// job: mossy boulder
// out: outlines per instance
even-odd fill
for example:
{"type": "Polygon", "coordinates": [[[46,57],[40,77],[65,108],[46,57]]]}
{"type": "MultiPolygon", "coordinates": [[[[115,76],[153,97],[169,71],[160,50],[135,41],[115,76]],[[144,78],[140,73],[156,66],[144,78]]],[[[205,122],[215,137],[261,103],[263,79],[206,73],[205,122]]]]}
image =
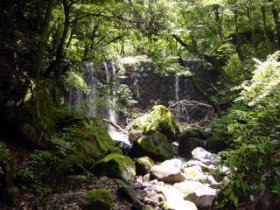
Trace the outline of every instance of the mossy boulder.
{"type": "Polygon", "coordinates": [[[46,79],[46,81],[40,81],[32,80],[32,84],[31,84],[21,93],[20,98],[5,107],[5,111],[8,119],[7,126],[10,131],[21,139],[25,141],[30,141],[41,147],[47,147],[49,144],[49,140],[52,135],[56,132],[56,121],[57,117],[55,109],[54,99],[52,97],[52,91],[50,88],[51,86],[46,79]]]}
{"type": "Polygon", "coordinates": [[[7,203],[11,203],[19,193],[19,192],[18,188],[13,185],[14,180],[16,176],[16,175],[14,167],[13,159],[9,149],[4,145],[0,144],[0,202],[3,201],[7,203]]]}
{"type": "Polygon", "coordinates": [[[179,124],[176,119],[175,117],[169,109],[162,105],[157,105],[152,108],[152,109],[151,113],[140,117],[133,121],[129,126],[128,133],[129,131],[129,138],[131,142],[133,142],[140,138],[142,134],[150,134],[158,131],[165,135],[170,141],[174,141],[177,137],[180,132],[179,124]]]}
{"type": "Polygon", "coordinates": [[[209,138],[209,134],[200,129],[196,128],[188,130],[187,130],[180,133],[178,139],[179,146],[178,147],[178,152],[180,156],[185,157],[191,157],[191,151],[196,148],[199,147],[206,148],[207,144],[207,138],[209,138]]]}
{"type": "Polygon", "coordinates": [[[214,152],[212,153],[217,153],[224,150],[228,147],[230,146],[226,143],[225,139],[227,138],[225,138],[221,135],[222,136],[211,136],[211,137],[207,139],[207,145],[206,149],[209,151],[214,152]]]}
{"type": "Polygon", "coordinates": [[[115,144],[109,135],[106,126],[101,118],[84,118],[80,119],[76,119],[74,125],[67,127],[59,133],[53,137],[51,141],[54,147],[56,147],[59,153],[61,153],[62,159],[59,166],[61,171],[77,171],[82,170],[87,167],[91,167],[94,163],[106,154],[110,152],[111,149],[115,147],[115,144]]]}
{"type": "Polygon", "coordinates": [[[145,175],[149,173],[153,165],[155,164],[153,160],[150,158],[146,156],[144,157],[137,158],[135,159],[136,173],[138,175],[145,175]]]}
{"type": "Polygon", "coordinates": [[[93,171],[96,175],[101,176],[108,176],[108,177],[121,179],[124,181],[128,181],[133,180],[136,174],[135,165],[133,161],[130,157],[120,154],[116,153],[112,153],[108,155],[107,155],[97,162],[95,166],[93,171]]]}
{"type": "Polygon", "coordinates": [[[83,210],[111,210],[113,205],[113,197],[110,191],[106,189],[97,189],[90,191],[84,198],[81,205],[83,210]]]}
{"type": "Polygon", "coordinates": [[[166,136],[159,132],[156,132],[149,135],[141,136],[138,140],[134,142],[131,150],[128,154],[133,157],[138,157],[147,156],[151,158],[152,160],[157,161],[163,161],[173,157],[175,153],[174,149],[171,142],[168,140],[166,136]]]}

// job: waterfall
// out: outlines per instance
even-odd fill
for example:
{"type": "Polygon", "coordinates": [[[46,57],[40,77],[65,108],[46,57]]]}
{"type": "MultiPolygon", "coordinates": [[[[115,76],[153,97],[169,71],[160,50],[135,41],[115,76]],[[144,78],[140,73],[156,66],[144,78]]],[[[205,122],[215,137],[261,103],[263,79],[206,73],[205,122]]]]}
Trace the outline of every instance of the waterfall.
{"type": "Polygon", "coordinates": [[[179,87],[179,78],[176,74],[175,77],[175,102],[179,101],[180,98],[179,97],[180,88],[179,87]]]}
{"type": "Polygon", "coordinates": [[[83,90],[79,89],[74,86],[70,86],[69,88],[68,97],[68,107],[70,108],[71,112],[76,112],[85,115],[89,117],[95,117],[97,114],[97,107],[95,101],[97,97],[97,90],[98,80],[96,75],[96,71],[94,67],[94,63],[92,62],[85,62],[81,68],[82,68],[82,76],[84,80],[88,87],[88,91],[84,92],[83,90]]]}
{"type": "Polygon", "coordinates": [[[116,124],[117,124],[117,117],[116,106],[117,100],[115,96],[116,96],[115,85],[116,73],[115,64],[112,60],[110,67],[111,65],[111,70],[108,66],[107,62],[104,62],[103,64],[105,69],[106,75],[106,81],[110,89],[109,95],[107,99],[108,105],[108,117],[110,121],[116,124]]]}
{"type": "MultiPolygon", "coordinates": [[[[179,76],[175,75],[175,81],[174,86],[175,84],[174,90],[175,88],[175,103],[177,103],[180,99],[179,95],[180,91],[179,82],[179,76]]],[[[180,108],[179,104],[175,106],[175,116],[178,121],[180,121],[180,108]]]]}
{"type": "Polygon", "coordinates": [[[91,117],[96,117],[97,115],[97,107],[95,101],[95,100],[97,97],[97,87],[98,81],[96,75],[96,71],[95,71],[93,62],[86,62],[85,65],[84,79],[87,84],[89,88],[89,93],[87,93],[85,99],[86,97],[87,109],[86,116],[91,117]]]}

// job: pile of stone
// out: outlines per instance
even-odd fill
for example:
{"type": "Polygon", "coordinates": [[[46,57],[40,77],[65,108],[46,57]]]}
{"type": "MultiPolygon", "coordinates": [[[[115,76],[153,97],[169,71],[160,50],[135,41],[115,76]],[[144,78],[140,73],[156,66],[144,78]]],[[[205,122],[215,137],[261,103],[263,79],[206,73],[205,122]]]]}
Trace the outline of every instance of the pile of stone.
{"type": "MultiPolygon", "coordinates": [[[[209,209],[220,190],[221,185],[227,180],[226,178],[229,173],[229,168],[222,165],[221,157],[209,152],[199,146],[191,152],[192,156],[192,159],[188,161],[178,158],[169,159],[159,164],[156,164],[152,166],[147,174],[143,176],[138,176],[137,180],[143,185],[147,195],[144,199],[143,203],[151,205],[155,209],[186,210],[209,209]]],[[[145,167],[146,169],[150,167],[145,167]]]]}

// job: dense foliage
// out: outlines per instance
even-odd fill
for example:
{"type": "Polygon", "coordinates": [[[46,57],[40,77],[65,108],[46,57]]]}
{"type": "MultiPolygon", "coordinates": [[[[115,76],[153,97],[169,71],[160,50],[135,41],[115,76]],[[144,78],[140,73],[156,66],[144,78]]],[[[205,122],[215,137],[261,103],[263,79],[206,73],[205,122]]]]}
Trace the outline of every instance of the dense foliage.
{"type": "Polygon", "coordinates": [[[257,60],[256,68],[250,81],[246,82],[242,85],[243,89],[235,103],[229,111],[229,113],[218,120],[214,124],[214,132],[221,137],[223,133],[227,138],[221,140],[226,141],[232,148],[221,153],[226,159],[227,164],[232,167],[232,173],[230,177],[231,180],[223,192],[226,198],[219,204],[224,207],[225,203],[231,205],[235,208],[249,201],[253,202],[263,198],[258,197],[265,186],[268,186],[271,192],[280,195],[280,188],[279,184],[280,172],[279,150],[280,144],[280,88],[280,64],[279,60],[280,56],[279,52],[269,56],[266,61],[262,62],[257,60]]]}

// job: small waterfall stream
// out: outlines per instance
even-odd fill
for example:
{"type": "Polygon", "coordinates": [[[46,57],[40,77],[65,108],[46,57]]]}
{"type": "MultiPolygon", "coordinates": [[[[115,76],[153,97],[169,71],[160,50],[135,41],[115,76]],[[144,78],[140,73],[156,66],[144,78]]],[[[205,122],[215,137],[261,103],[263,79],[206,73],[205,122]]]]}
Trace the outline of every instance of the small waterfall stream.
{"type": "Polygon", "coordinates": [[[109,92],[110,93],[107,100],[108,104],[108,117],[110,121],[116,124],[117,124],[118,119],[116,109],[116,105],[117,103],[115,86],[116,74],[115,64],[113,61],[109,64],[111,64],[111,68],[108,68],[107,62],[104,62],[103,64],[105,69],[106,75],[106,81],[110,89],[109,92]]]}
{"type": "Polygon", "coordinates": [[[95,71],[93,62],[86,62],[85,65],[85,70],[83,77],[84,75],[84,80],[85,80],[89,88],[89,93],[87,93],[86,97],[85,97],[87,105],[88,110],[87,108],[86,116],[90,117],[94,117],[97,116],[97,109],[96,105],[95,100],[97,97],[98,96],[97,91],[98,79],[97,81],[96,71],[95,71]]]}
{"type": "Polygon", "coordinates": [[[180,90],[179,83],[179,78],[176,74],[175,76],[175,102],[179,101],[179,94],[180,90]]]}
{"type": "Polygon", "coordinates": [[[114,62],[109,63],[105,62],[103,64],[103,68],[99,66],[92,62],[84,62],[81,68],[83,78],[88,87],[88,91],[84,91],[72,86],[69,87],[68,98],[68,107],[70,107],[71,111],[76,111],[82,113],[86,116],[91,117],[101,117],[106,118],[114,123],[117,123],[117,114],[115,110],[117,101],[115,95],[116,94],[114,85],[115,81],[115,77],[116,71],[114,62]],[[105,77],[105,82],[102,83],[102,77],[105,77]],[[106,93],[104,91],[100,91],[101,88],[104,88],[106,93]]]}
{"type": "MultiPolygon", "coordinates": [[[[179,76],[177,75],[173,76],[175,77],[174,87],[175,93],[175,103],[177,103],[180,99],[179,92],[180,94],[180,89],[179,76]]],[[[180,121],[180,107],[181,106],[177,105],[175,107],[175,113],[174,113],[177,120],[180,121]]]]}

